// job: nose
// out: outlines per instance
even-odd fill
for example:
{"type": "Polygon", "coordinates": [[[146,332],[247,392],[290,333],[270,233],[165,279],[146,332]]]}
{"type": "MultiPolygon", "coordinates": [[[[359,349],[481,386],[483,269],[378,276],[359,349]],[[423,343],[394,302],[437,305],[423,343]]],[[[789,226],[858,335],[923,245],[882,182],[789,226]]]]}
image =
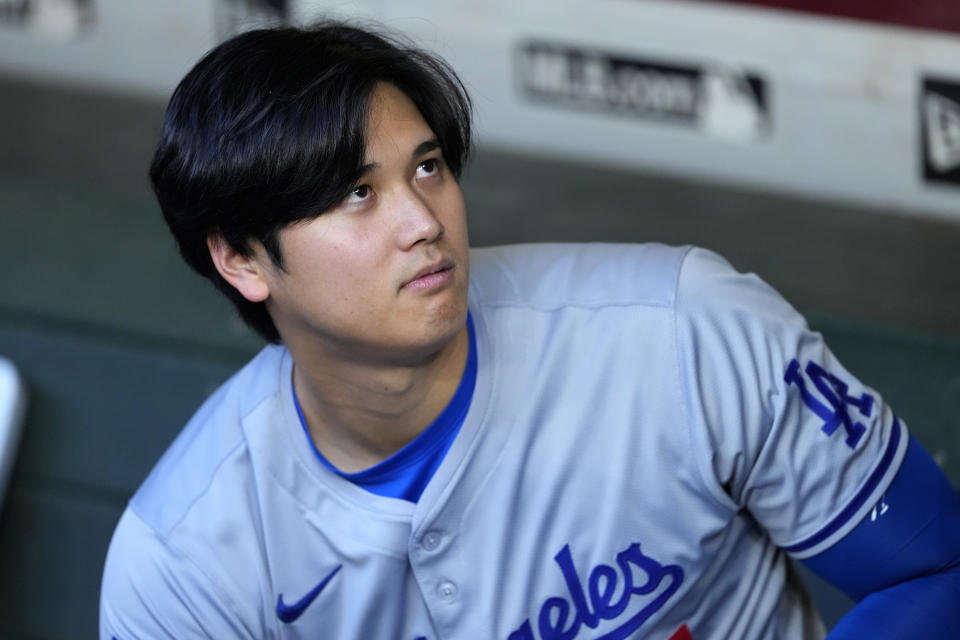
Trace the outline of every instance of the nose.
{"type": "Polygon", "coordinates": [[[430,203],[419,193],[414,189],[408,187],[399,194],[396,205],[397,237],[402,249],[409,249],[421,242],[429,244],[437,240],[444,233],[444,227],[438,219],[430,203]]]}

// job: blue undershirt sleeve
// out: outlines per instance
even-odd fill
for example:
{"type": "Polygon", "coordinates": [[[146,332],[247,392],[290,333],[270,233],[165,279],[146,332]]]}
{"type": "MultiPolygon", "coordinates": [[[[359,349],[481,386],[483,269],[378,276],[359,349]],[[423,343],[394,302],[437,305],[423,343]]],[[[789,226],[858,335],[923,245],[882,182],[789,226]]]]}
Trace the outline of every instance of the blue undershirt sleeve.
{"type": "Polygon", "coordinates": [[[921,445],[911,437],[902,465],[887,491],[868,516],[840,541],[822,553],[803,560],[804,564],[859,603],[829,633],[828,640],[867,638],[912,639],[931,637],[960,637],[960,498],[937,465],[921,445]]]}

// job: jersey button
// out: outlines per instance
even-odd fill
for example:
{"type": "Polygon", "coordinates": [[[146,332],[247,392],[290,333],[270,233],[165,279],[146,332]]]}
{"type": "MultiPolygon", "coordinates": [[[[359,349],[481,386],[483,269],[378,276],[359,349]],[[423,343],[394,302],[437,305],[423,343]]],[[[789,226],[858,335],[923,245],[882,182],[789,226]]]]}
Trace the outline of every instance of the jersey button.
{"type": "Polygon", "coordinates": [[[437,586],[437,595],[443,602],[451,603],[456,600],[458,589],[457,585],[451,581],[446,579],[440,581],[437,586]]]}
{"type": "Polygon", "coordinates": [[[421,540],[421,545],[424,550],[429,551],[433,551],[437,549],[442,539],[442,533],[434,530],[426,533],[421,540]]]}

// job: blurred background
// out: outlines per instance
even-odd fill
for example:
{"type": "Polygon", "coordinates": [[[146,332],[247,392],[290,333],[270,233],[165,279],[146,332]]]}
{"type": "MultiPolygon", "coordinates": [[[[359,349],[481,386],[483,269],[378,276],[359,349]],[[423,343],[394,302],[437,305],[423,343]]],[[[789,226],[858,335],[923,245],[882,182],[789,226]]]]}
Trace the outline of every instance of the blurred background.
{"type": "MultiPolygon", "coordinates": [[[[0,638],[59,640],[96,637],[99,577],[110,534],[127,500],[201,400],[261,346],[216,292],[181,263],[144,177],[166,100],[176,83],[206,49],[232,34],[257,25],[308,22],[323,14],[381,22],[444,56],[461,74],[476,103],[479,150],[463,181],[473,245],[536,241],[655,241],[706,246],[723,254],[740,270],[757,272],[793,302],[823,334],[847,367],[883,394],[944,468],[955,487],[960,482],[960,8],[943,0],[756,0],[752,1],[558,0],[343,1],[287,0],[0,0],[0,354],[17,366],[29,398],[20,436],[0,440],[12,454],[9,476],[0,468],[0,638]]],[[[826,619],[833,622],[850,604],[842,595],[807,576],[826,619]]]]}

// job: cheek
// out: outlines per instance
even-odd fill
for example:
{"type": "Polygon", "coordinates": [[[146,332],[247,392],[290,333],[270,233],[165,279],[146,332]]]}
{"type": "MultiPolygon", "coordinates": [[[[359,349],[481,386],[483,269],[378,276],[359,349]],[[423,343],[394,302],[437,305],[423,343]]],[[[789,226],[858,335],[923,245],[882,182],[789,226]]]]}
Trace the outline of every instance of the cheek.
{"type": "Polygon", "coordinates": [[[316,225],[308,234],[303,234],[290,243],[290,253],[294,260],[291,264],[290,272],[296,268],[301,279],[334,284],[359,273],[365,261],[365,253],[373,240],[363,227],[336,218],[325,221],[325,225],[316,225]]]}
{"type": "Polygon", "coordinates": [[[358,232],[335,243],[329,243],[315,248],[309,264],[310,271],[305,275],[310,280],[305,284],[316,292],[318,296],[327,300],[335,300],[348,305],[354,305],[375,299],[383,294],[384,278],[389,272],[389,263],[382,258],[378,243],[382,240],[375,234],[358,232]]]}
{"type": "Polygon", "coordinates": [[[443,221],[444,226],[449,232],[461,234],[465,236],[467,227],[465,205],[462,194],[458,186],[444,200],[441,210],[445,213],[443,221]]]}

